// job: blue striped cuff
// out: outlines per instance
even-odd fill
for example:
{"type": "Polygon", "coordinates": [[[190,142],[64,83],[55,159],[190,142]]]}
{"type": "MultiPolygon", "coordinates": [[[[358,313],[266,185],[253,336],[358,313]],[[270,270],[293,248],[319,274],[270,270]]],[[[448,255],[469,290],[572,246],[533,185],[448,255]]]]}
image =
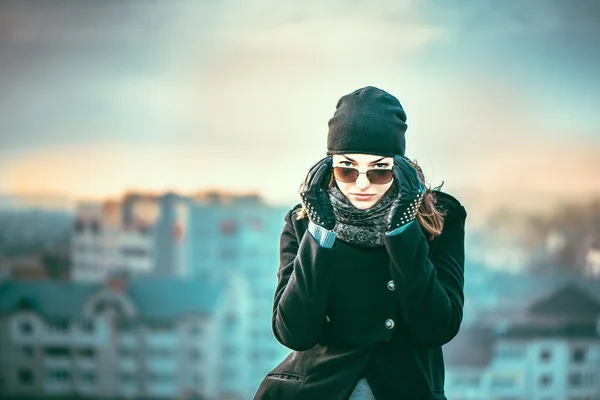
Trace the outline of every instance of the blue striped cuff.
{"type": "Polygon", "coordinates": [[[416,220],[412,220],[412,221],[391,231],[391,232],[386,233],[386,235],[391,236],[400,234],[402,232],[408,228],[411,224],[415,223],[416,220]]]}
{"type": "Polygon", "coordinates": [[[316,224],[311,221],[308,225],[308,230],[313,237],[321,247],[328,248],[332,248],[335,240],[336,236],[335,232],[326,229],[316,224]]]}

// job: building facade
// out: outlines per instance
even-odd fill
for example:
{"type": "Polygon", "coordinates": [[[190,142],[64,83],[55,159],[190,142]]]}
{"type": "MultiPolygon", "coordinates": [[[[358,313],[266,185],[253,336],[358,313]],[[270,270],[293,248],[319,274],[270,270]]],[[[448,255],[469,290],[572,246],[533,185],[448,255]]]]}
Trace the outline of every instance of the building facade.
{"type": "Polygon", "coordinates": [[[244,376],[244,368],[233,369],[236,362],[248,357],[249,350],[243,339],[248,317],[247,310],[239,306],[239,296],[246,297],[244,284],[208,285],[198,280],[184,280],[177,278],[125,278],[110,278],[106,283],[3,282],[0,287],[0,393],[7,396],[59,397],[178,398],[216,399],[225,397],[242,398],[252,385],[244,376]]]}
{"type": "Polygon", "coordinates": [[[533,303],[522,317],[516,317],[510,324],[499,324],[494,327],[482,328],[468,328],[444,348],[447,364],[446,389],[450,399],[456,400],[600,400],[600,304],[597,297],[574,285],[569,284],[545,298],[533,303]]]}

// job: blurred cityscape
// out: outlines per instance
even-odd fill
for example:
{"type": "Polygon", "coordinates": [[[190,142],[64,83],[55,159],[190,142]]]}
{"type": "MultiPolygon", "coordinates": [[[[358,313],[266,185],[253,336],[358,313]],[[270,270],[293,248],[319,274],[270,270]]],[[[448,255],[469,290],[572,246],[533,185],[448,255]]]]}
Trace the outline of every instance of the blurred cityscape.
{"type": "MultiPolygon", "coordinates": [[[[122,198],[97,202],[78,202],[72,207],[39,208],[4,196],[0,202],[0,393],[3,398],[84,398],[251,399],[263,377],[291,351],[276,342],[271,330],[272,301],[277,280],[279,237],[289,207],[267,205],[258,195],[206,192],[188,197],[171,192],[162,194],[126,193],[122,198]]],[[[460,334],[444,348],[446,367],[446,393],[450,400],[523,399],[553,400],[600,399],[600,199],[579,205],[566,204],[548,213],[500,210],[487,216],[484,223],[471,230],[467,218],[464,319],[460,334]]]]}

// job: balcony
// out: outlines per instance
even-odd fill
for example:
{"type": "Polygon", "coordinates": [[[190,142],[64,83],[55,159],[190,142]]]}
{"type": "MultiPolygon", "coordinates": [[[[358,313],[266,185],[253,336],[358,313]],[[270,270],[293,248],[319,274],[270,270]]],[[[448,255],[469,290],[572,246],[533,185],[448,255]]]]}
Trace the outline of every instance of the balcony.
{"type": "Polygon", "coordinates": [[[96,367],[96,362],[93,358],[85,357],[79,357],[75,359],[75,364],[76,368],[81,369],[92,369],[96,367]]]}
{"type": "Polygon", "coordinates": [[[120,358],[118,361],[118,367],[119,371],[124,372],[135,372],[139,369],[139,365],[137,359],[133,358],[120,358]]]}
{"type": "Polygon", "coordinates": [[[95,394],[98,389],[94,384],[87,382],[80,382],[76,384],[76,388],[75,392],[80,395],[84,397],[91,397],[95,394]]]}
{"type": "Polygon", "coordinates": [[[179,337],[176,331],[172,331],[162,332],[147,332],[145,338],[147,347],[152,347],[169,348],[176,349],[179,343],[179,337]]]}
{"type": "Polygon", "coordinates": [[[118,387],[118,392],[121,396],[126,397],[138,397],[139,394],[137,385],[134,383],[121,383],[118,387]]]}
{"type": "Polygon", "coordinates": [[[73,359],[69,356],[46,356],[44,359],[44,366],[49,369],[70,369],[73,365],[73,359]]]}
{"type": "Polygon", "coordinates": [[[117,343],[119,347],[137,347],[139,342],[139,339],[137,335],[132,333],[123,333],[117,336],[117,343]]]}
{"type": "Polygon", "coordinates": [[[172,374],[176,375],[179,370],[179,366],[177,358],[148,358],[146,361],[146,368],[149,373],[153,373],[159,375],[172,374]]]}
{"type": "Polygon", "coordinates": [[[178,389],[177,385],[173,382],[152,382],[147,384],[147,393],[149,396],[164,397],[175,397],[178,393],[178,389]]]}
{"type": "Polygon", "coordinates": [[[47,379],[44,383],[44,391],[48,394],[63,394],[70,393],[74,392],[73,386],[70,382],[53,380],[54,379],[47,379]]]}

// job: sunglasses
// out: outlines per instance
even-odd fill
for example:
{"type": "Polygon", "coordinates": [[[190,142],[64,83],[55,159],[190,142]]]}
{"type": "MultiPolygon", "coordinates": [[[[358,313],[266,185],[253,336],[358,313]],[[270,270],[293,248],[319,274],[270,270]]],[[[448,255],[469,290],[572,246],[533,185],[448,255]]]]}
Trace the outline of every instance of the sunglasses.
{"type": "Polygon", "coordinates": [[[365,174],[370,182],[374,184],[386,184],[390,182],[393,178],[392,169],[373,169],[360,173],[357,169],[344,167],[334,167],[333,172],[335,179],[345,183],[351,183],[355,182],[358,178],[359,174],[365,174]]]}

